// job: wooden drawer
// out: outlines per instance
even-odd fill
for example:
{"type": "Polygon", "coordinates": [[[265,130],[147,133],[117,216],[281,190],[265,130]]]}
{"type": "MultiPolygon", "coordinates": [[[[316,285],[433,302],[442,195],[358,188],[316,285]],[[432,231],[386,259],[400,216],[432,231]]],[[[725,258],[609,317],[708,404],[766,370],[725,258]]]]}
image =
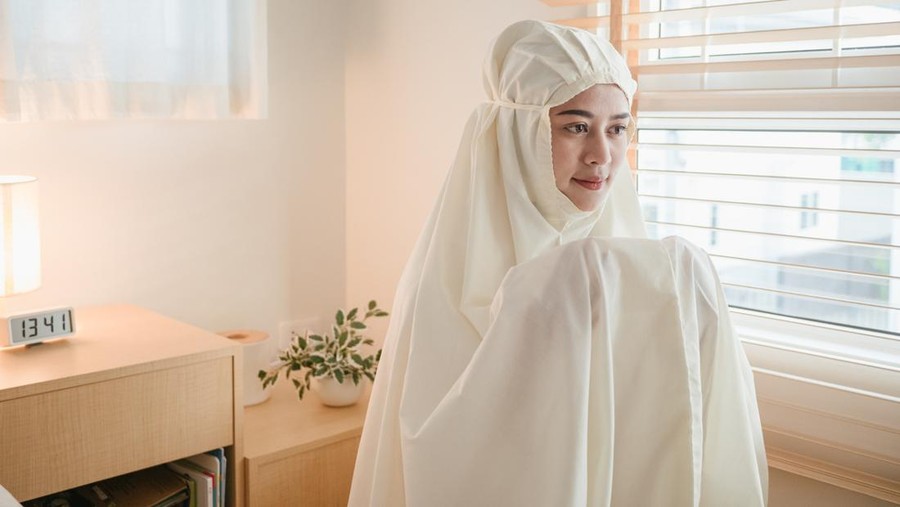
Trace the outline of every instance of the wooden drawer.
{"type": "Polygon", "coordinates": [[[309,393],[302,402],[298,402],[296,392],[290,382],[281,379],[272,390],[271,399],[263,403],[245,408],[243,424],[245,443],[246,498],[248,507],[277,507],[286,506],[323,507],[342,506],[347,504],[356,456],[366,412],[368,392],[357,405],[339,408],[327,407],[321,404],[314,393],[309,393]]]}
{"type": "Polygon", "coordinates": [[[360,438],[354,437],[271,461],[254,460],[248,463],[248,505],[254,507],[276,507],[292,505],[300,505],[310,507],[334,507],[347,505],[355,460],[360,438]]]}
{"type": "Polygon", "coordinates": [[[234,440],[233,358],[228,356],[201,362],[152,371],[0,401],[0,481],[18,500],[25,500],[220,447],[231,446],[234,440]]]}

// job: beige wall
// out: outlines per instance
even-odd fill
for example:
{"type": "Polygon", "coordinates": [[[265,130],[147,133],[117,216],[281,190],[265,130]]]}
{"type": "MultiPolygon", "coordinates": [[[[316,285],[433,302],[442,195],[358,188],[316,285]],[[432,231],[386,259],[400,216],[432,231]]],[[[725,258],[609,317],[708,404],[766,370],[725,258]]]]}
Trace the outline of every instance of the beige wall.
{"type": "Polygon", "coordinates": [[[583,13],[586,7],[550,8],[538,0],[459,0],[447,2],[412,0],[360,0],[353,3],[347,42],[347,303],[356,305],[374,297],[389,307],[401,271],[452,162],[465,122],[478,103],[485,100],[481,78],[481,66],[490,42],[507,24],[524,19],[555,19],[583,13]]]}
{"type": "Polygon", "coordinates": [[[7,299],[8,311],[63,305],[134,303],[212,330],[246,326],[275,333],[279,320],[328,313],[343,302],[345,286],[344,231],[345,190],[343,65],[345,1],[269,0],[269,119],[254,121],[130,121],[0,123],[0,172],[32,174],[40,178],[43,255],[43,287],[36,292],[7,299]]]}

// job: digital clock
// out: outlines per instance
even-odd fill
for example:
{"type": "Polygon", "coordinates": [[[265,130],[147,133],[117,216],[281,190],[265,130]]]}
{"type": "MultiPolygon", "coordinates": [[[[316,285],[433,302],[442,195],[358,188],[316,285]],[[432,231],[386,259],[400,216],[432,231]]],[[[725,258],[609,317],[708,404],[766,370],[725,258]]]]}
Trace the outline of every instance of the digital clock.
{"type": "Polygon", "coordinates": [[[72,308],[61,308],[57,309],[7,317],[0,320],[4,323],[0,328],[0,346],[13,346],[39,343],[46,340],[70,335],[74,333],[74,318],[72,308]]]}

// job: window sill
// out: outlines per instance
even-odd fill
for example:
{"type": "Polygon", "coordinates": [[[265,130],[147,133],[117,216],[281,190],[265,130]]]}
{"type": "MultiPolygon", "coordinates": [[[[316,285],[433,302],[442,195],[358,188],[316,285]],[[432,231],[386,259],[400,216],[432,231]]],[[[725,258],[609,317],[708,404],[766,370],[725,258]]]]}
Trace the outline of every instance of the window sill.
{"type": "Polygon", "coordinates": [[[795,319],[777,317],[736,309],[730,313],[753,369],[770,466],[890,501],[900,503],[900,391],[900,340],[879,333],[857,332],[834,326],[811,324],[795,319]]]}

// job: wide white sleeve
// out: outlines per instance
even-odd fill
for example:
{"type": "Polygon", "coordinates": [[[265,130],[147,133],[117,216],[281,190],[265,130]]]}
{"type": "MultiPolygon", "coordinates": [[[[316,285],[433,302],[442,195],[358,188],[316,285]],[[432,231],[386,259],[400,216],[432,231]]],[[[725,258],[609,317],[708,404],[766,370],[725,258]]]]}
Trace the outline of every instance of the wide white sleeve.
{"type": "MultiPolygon", "coordinates": [[[[366,481],[355,481],[351,505],[470,506],[666,506],[729,505],[756,506],[765,504],[765,465],[750,369],[731,327],[715,272],[704,253],[682,240],[586,239],[562,246],[510,270],[495,297],[487,332],[452,386],[423,417],[407,418],[402,408],[408,402],[409,376],[402,373],[409,354],[405,341],[387,351],[390,371],[380,372],[375,391],[391,393],[369,418],[356,467],[366,481]]],[[[437,360],[418,367],[438,371],[446,366],[437,360]]],[[[431,339],[420,321],[419,347],[431,339]]],[[[396,332],[411,333],[412,326],[404,319],[396,332]]],[[[412,311],[409,322],[421,317],[412,311]]]]}
{"type": "Polygon", "coordinates": [[[708,255],[700,248],[681,238],[670,237],[663,240],[672,264],[681,307],[681,321],[688,335],[696,333],[697,338],[702,414],[702,446],[701,505],[765,505],[767,501],[768,471],[752,372],[748,361],[731,321],[728,305],[715,269],[708,255]]]}
{"type": "Polygon", "coordinates": [[[494,302],[492,323],[471,362],[423,426],[405,427],[401,418],[403,470],[407,505],[575,506],[640,505],[696,505],[700,470],[692,449],[699,436],[692,423],[691,391],[671,270],[665,251],[656,240],[590,240],[572,243],[510,270],[494,302]]]}

